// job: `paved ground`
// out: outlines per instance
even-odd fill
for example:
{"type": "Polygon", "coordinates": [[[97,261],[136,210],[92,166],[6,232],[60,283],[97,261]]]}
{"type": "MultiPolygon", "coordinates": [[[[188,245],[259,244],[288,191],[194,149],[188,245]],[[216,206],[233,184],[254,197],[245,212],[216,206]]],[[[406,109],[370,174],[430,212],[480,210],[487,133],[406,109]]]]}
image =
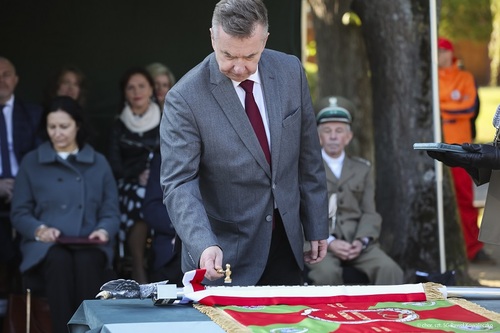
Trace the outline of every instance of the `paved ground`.
{"type": "Polygon", "coordinates": [[[500,287],[500,246],[488,244],[486,244],[484,248],[487,253],[498,262],[496,265],[487,265],[469,264],[469,275],[473,278],[477,280],[481,285],[485,286],[496,287],[500,287]]]}
{"type": "MultiPolygon", "coordinates": [[[[496,265],[485,265],[469,264],[469,275],[480,283],[481,285],[493,287],[500,287],[500,245],[486,244],[484,248],[486,253],[487,253],[498,262],[496,265]]],[[[485,184],[475,188],[475,205],[480,208],[480,213],[479,222],[482,218],[481,216],[482,212],[482,207],[484,207],[486,197],[489,184],[485,184]]]]}

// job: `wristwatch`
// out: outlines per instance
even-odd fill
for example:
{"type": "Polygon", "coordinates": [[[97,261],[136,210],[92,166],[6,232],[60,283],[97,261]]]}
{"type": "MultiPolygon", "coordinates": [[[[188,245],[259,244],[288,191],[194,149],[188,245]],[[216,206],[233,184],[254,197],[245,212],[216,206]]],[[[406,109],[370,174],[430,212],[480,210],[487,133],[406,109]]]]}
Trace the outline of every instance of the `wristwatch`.
{"type": "Polygon", "coordinates": [[[370,242],[370,238],[368,237],[361,237],[363,238],[358,238],[358,240],[360,240],[363,246],[362,245],[362,250],[366,249],[370,242]]]}

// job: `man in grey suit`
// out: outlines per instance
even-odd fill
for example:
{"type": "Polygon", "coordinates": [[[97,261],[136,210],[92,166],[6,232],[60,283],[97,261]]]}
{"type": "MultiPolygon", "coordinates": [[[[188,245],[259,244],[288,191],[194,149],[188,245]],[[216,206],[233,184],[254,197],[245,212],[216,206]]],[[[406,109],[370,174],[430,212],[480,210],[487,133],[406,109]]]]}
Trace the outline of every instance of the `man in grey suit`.
{"type": "Polygon", "coordinates": [[[340,97],[331,97],[319,101],[320,109],[317,115],[318,131],[322,148],[322,153],[326,174],[331,218],[330,233],[328,240],[328,251],[324,260],[316,265],[311,265],[309,275],[314,284],[327,285],[343,284],[342,273],[342,266],[353,266],[367,275],[370,283],[379,285],[398,284],[403,283],[403,270],[379,247],[378,242],[382,220],[375,208],[374,189],[370,163],[363,159],[345,154],[345,148],[351,140],[353,136],[350,126],[352,119],[347,107],[352,107],[348,100],[340,97]]]}
{"type": "Polygon", "coordinates": [[[206,284],[222,284],[224,275],[217,270],[230,263],[234,285],[301,285],[304,261],[311,264],[321,261],[325,255],[328,232],[326,183],[312,105],[306,78],[300,62],[296,57],[265,49],[268,33],[267,11],[261,0],[222,0],[216,6],[212,17],[211,39],[214,52],[184,76],[168,93],[160,128],[162,164],[161,169],[161,183],[164,193],[164,200],[175,228],[182,241],[182,271],[205,268],[206,284]],[[303,252],[304,239],[310,242],[311,250],[303,252]]]}

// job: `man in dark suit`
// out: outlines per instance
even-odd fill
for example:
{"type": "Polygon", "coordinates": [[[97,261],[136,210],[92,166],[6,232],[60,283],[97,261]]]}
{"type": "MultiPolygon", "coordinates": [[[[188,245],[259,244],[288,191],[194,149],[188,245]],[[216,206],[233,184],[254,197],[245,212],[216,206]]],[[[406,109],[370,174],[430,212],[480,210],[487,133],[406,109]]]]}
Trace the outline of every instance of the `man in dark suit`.
{"type": "MultiPolygon", "coordinates": [[[[38,128],[42,112],[40,107],[22,102],[14,96],[14,91],[19,80],[14,65],[6,58],[0,56],[0,111],[2,111],[0,122],[0,137],[1,151],[0,158],[1,162],[0,168],[0,266],[7,272],[12,272],[18,261],[19,253],[13,239],[9,216],[10,212],[10,206],[14,185],[14,179],[21,161],[25,154],[35,148],[38,142],[38,128]]],[[[10,281],[0,281],[0,288],[10,281]]]]}
{"type": "Polygon", "coordinates": [[[156,152],[150,164],[150,172],[146,188],[142,210],[145,222],[153,231],[153,236],[150,255],[149,276],[149,281],[162,281],[167,280],[171,283],[175,283],[182,288],[182,279],[180,247],[178,239],[176,237],[176,232],[173,226],[163,201],[163,193],[160,184],[160,170],[161,158],[159,152],[156,152]]]}
{"type": "Polygon", "coordinates": [[[168,93],[160,128],[162,161],[161,180],[164,192],[164,200],[173,224],[182,242],[182,271],[206,268],[206,284],[222,284],[224,275],[216,271],[227,264],[231,265],[233,285],[301,285],[304,262],[313,263],[321,261],[325,255],[328,230],[326,180],[321,157],[313,110],[306,77],[300,62],[296,57],[265,48],[268,35],[267,10],[261,0],[222,0],[215,6],[210,33],[214,51],[180,80],[168,93]],[[304,239],[310,243],[310,250],[303,252],[304,239]]]}

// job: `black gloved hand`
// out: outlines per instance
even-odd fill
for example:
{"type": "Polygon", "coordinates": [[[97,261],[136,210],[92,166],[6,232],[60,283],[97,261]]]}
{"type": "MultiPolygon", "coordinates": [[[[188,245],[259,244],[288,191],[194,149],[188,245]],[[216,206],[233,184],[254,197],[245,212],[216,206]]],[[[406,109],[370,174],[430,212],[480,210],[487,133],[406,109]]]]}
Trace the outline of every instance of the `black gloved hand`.
{"type": "Polygon", "coordinates": [[[432,157],[432,158],[437,160],[450,167],[463,167],[462,162],[460,159],[460,156],[456,157],[455,155],[466,155],[462,153],[460,153],[460,154],[452,152],[448,152],[436,151],[428,150],[427,152],[428,156],[432,157]]]}
{"type": "Polygon", "coordinates": [[[460,153],[445,151],[447,152],[427,151],[427,154],[431,157],[440,161],[446,165],[452,167],[461,167],[467,170],[476,168],[495,169],[500,169],[500,149],[494,146],[487,144],[475,144],[463,143],[462,148],[468,153],[460,153]]]}
{"type": "Polygon", "coordinates": [[[489,144],[475,144],[463,143],[462,148],[470,153],[462,154],[468,157],[470,166],[478,168],[481,168],[497,170],[500,169],[500,148],[489,144]]]}

